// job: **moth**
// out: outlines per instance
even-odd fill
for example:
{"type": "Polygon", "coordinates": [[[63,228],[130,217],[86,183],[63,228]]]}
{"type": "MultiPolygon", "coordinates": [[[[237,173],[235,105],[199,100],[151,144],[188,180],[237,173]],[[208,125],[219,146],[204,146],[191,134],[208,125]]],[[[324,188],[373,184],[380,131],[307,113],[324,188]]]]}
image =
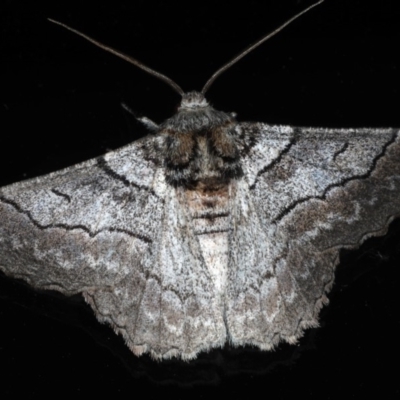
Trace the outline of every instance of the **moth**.
{"type": "Polygon", "coordinates": [[[134,354],[148,353],[156,359],[178,357],[187,360],[196,357],[199,352],[224,345],[227,341],[236,346],[250,344],[269,351],[282,341],[295,343],[306,328],[318,326],[318,312],[328,301],[326,295],[332,286],[340,249],[358,247],[367,237],[384,234],[390,221],[400,214],[400,134],[398,129],[337,129],[307,128],[238,122],[234,115],[213,109],[204,96],[208,88],[223,71],[320,1],[302,12],[243,52],[215,73],[200,92],[184,93],[176,83],[129,57],[115,51],[68,27],[78,34],[164,80],[183,97],[176,114],[158,126],[147,118],[140,119],[152,132],[149,136],[103,156],[45,176],[0,188],[0,268],[5,274],[25,280],[34,287],[57,290],[67,295],[82,293],[100,321],[110,324],[124,339],[134,354]]]}

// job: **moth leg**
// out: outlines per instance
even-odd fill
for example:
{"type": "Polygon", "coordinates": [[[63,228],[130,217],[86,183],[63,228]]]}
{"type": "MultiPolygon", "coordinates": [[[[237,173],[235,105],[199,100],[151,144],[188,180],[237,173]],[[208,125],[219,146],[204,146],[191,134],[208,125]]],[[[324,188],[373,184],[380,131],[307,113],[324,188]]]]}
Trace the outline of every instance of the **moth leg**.
{"type": "Polygon", "coordinates": [[[137,117],[136,119],[147,127],[149,130],[154,131],[158,131],[159,129],[159,125],[155,123],[155,122],[144,116],[142,117],[137,117]]]}
{"type": "Polygon", "coordinates": [[[158,131],[159,127],[159,125],[155,123],[155,122],[144,116],[140,117],[137,116],[135,112],[124,103],[121,103],[121,106],[128,112],[138,121],[142,123],[145,127],[151,131],[158,131]]]}

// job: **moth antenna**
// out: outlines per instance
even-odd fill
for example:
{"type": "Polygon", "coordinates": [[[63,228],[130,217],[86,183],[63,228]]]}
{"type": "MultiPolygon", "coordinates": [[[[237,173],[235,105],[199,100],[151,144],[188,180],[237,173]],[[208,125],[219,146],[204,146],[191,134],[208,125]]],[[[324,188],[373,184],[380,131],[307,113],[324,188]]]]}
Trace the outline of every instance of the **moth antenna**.
{"type": "Polygon", "coordinates": [[[108,46],[103,44],[98,41],[75,29],[70,27],[67,25],[58,21],[48,18],[49,21],[62,27],[80,36],[102,49],[114,55],[127,61],[168,84],[171,87],[182,97],[184,94],[184,92],[180,86],[171,79],[160,72],[156,71],[139,61],[134,58],[116,50],[108,46]]]}
{"type": "Polygon", "coordinates": [[[264,36],[256,42],[248,47],[216,71],[205,84],[201,91],[203,95],[207,92],[210,87],[219,76],[237,62],[260,45],[275,35],[282,30],[288,25],[301,16],[309,11],[313,8],[319,5],[325,1],[321,0],[316,3],[308,7],[291,18],[284,23],[276,29],[270,33],[264,36]]]}

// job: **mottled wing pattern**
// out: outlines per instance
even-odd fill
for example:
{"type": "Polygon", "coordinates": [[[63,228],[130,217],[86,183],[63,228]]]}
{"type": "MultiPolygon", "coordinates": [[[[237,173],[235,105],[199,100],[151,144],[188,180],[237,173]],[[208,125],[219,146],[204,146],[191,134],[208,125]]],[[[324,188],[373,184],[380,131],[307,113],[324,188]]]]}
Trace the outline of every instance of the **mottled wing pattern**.
{"type": "Polygon", "coordinates": [[[244,124],[238,126],[239,141],[245,178],[241,183],[242,189],[235,202],[234,218],[237,222],[231,237],[230,272],[227,305],[228,330],[232,341],[237,344],[252,343],[268,350],[282,340],[293,343],[302,335],[303,329],[317,325],[319,309],[327,302],[326,293],[332,285],[340,249],[356,247],[369,236],[384,234],[391,220],[400,214],[400,144],[399,131],[392,129],[326,129],[271,126],[259,123],[244,124]]]}
{"type": "Polygon", "coordinates": [[[0,270],[9,275],[22,278],[36,288],[54,289],[66,294],[82,293],[94,310],[98,319],[110,323],[115,330],[123,335],[130,348],[137,354],[148,351],[158,358],[180,355],[184,358],[191,358],[201,349],[223,342],[225,331],[222,321],[213,308],[213,293],[196,243],[188,239],[192,233],[181,229],[186,224],[185,217],[177,203],[175,190],[165,184],[162,164],[153,151],[161,139],[155,136],[143,139],[104,156],[52,174],[8,186],[0,189],[0,270]]]}
{"type": "Polygon", "coordinates": [[[96,159],[41,177],[14,184],[0,189],[0,221],[1,270],[15,277],[22,277],[35,287],[55,289],[67,294],[73,294],[90,288],[111,287],[129,273],[133,261],[140,260],[154,239],[156,227],[160,225],[164,204],[152,190],[156,169],[153,163],[144,159],[139,145],[134,144],[101,158],[96,159]],[[124,171],[119,170],[119,157],[126,163],[124,171]],[[139,170],[142,178],[139,183],[135,177],[134,170],[139,170]],[[153,217],[154,225],[149,227],[145,218],[153,217]]]}

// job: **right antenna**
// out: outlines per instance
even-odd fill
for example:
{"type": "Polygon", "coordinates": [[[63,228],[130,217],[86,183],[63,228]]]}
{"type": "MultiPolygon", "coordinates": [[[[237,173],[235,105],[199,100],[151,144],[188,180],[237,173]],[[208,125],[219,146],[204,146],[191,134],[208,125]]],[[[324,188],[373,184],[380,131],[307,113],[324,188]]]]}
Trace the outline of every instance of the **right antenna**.
{"type": "Polygon", "coordinates": [[[316,3],[308,7],[307,8],[291,18],[276,29],[272,32],[264,36],[255,43],[251,45],[244,50],[216,71],[205,84],[201,91],[203,95],[207,92],[210,87],[219,76],[237,62],[264,42],[271,38],[295,20],[315,7],[321,4],[325,0],[321,0],[316,3]]]}

